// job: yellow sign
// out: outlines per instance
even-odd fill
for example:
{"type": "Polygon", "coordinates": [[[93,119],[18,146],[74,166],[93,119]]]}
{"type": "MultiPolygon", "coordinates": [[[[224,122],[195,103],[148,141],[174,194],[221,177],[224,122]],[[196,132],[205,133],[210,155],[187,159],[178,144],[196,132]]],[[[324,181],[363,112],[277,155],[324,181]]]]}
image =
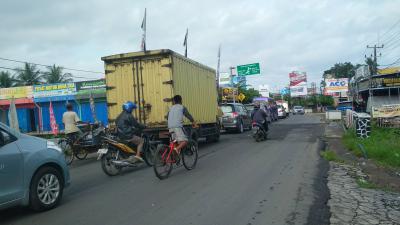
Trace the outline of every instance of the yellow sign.
{"type": "Polygon", "coordinates": [[[24,86],[20,87],[4,88],[2,88],[0,90],[0,100],[9,99],[15,98],[13,99],[24,98],[32,98],[32,86],[24,86]]]}
{"type": "Polygon", "coordinates": [[[374,107],[372,113],[374,118],[389,118],[393,117],[400,116],[400,104],[396,104],[392,105],[387,105],[379,107],[374,107]]]}
{"type": "Polygon", "coordinates": [[[390,67],[392,68],[378,69],[378,74],[383,75],[388,74],[392,74],[399,73],[400,71],[400,67],[390,67]]]}
{"type": "Polygon", "coordinates": [[[238,97],[239,101],[241,101],[241,102],[247,97],[242,93],[240,93],[238,97]]]}
{"type": "Polygon", "coordinates": [[[237,95],[237,88],[223,88],[223,96],[228,96],[237,95]]]}

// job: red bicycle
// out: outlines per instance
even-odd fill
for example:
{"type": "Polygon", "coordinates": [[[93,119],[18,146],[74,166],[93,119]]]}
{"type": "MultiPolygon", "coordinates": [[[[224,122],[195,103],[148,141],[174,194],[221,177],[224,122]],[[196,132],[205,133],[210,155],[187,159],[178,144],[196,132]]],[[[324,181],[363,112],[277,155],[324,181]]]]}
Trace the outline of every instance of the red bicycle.
{"type": "Polygon", "coordinates": [[[177,141],[172,139],[170,134],[170,141],[169,145],[163,144],[159,144],[156,151],[154,161],[154,171],[157,177],[162,180],[163,179],[168,178],[175,164],[179,166],[181,161],[183,162],[183,166],[188,170],[194,169],[197,163],[198,157],[198,145],[196,141],[190,139],[187,146],[184,149],[183,148],[178,156],[174,149],[178,143],[177,141]]]}

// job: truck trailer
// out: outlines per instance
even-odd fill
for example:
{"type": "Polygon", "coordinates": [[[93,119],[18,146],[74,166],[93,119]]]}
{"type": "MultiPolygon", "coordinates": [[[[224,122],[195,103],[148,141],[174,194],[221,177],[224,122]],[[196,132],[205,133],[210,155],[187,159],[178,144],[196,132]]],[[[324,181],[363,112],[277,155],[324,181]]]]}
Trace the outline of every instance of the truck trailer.
{"type": "MultiPolygon", "coordinates": [[[[219,140],[220,130],[218,115],[217,93],[216,86],[215,70],[192,60],[168,49],[146,51],[118,54],[100,58],[104,61],[105,67],[106,89],[108,116],[108,121],[112,125],[122,109],[122,104],[127,101],[131,101],[137,104],[138,109],[133,112],[134,117],[147,126],[145,132],[151,134],[154,139],[164,139],[168,138],[168,133],[166,116],[170,106],[172,105],[172,98],[176,95],[181,95],[183,99],[183,104],[193,116],[199,127],[195,129],[190,129],[191,136],[195,141],[199,138],[204,138],[215,141],[219,140]]],[[[185,119],[185,127],[190,128],[190,122],[185,119]]]]}

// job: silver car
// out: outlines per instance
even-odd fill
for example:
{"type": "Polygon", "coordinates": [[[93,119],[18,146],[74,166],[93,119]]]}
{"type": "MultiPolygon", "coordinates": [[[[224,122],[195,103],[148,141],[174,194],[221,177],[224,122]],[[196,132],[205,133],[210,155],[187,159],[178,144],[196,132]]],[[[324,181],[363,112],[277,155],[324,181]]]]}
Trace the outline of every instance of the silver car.
{"type": "Polygon", "coordinates": [[[36,211],[41,211],[50,209],[55,207],[60,203],[64,188],[70,184],[70,180],[69,171],[64,158],[62,151],[57,145],[50,141],[20,133],[8,127],[4,124],[0,122],[0,209],[18,205],[29,206],[36,211]]]}
{"type": "Polygon", "coordinates": [[[304,107],[300,106],[294,106],[293,109],[293,114],[305,114],[305,112],[304,107]]]}

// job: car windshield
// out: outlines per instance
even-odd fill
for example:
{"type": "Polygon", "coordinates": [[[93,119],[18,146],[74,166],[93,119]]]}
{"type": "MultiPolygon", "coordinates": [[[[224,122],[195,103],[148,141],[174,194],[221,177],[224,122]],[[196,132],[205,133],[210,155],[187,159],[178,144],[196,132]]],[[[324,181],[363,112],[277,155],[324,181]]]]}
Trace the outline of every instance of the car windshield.
{"type": "Polygon", "coordinates": [[[249,111],[252,111],[254,108],[254,106],[252,105],[248,105],[244,107],[249,111]]]}
{"type": "Polygon", "coordinates": [[[220,106],[220,107],[223,113],[232,113],[233,111],[233,107],[230,105],[224,105],[220,106]]]}
{"type": "Polygon", "coordinates": [[[302,109],[304,107],[300,106],[294,106],[294,109],[302,109]]]}
{"type": "Polygon", "coordinates": [[[3,123],[0,122],[0,128],[1,128],[11,133],[15,136],[17,136],[21,133],[16,130],[8,126],[3,123]]]}

